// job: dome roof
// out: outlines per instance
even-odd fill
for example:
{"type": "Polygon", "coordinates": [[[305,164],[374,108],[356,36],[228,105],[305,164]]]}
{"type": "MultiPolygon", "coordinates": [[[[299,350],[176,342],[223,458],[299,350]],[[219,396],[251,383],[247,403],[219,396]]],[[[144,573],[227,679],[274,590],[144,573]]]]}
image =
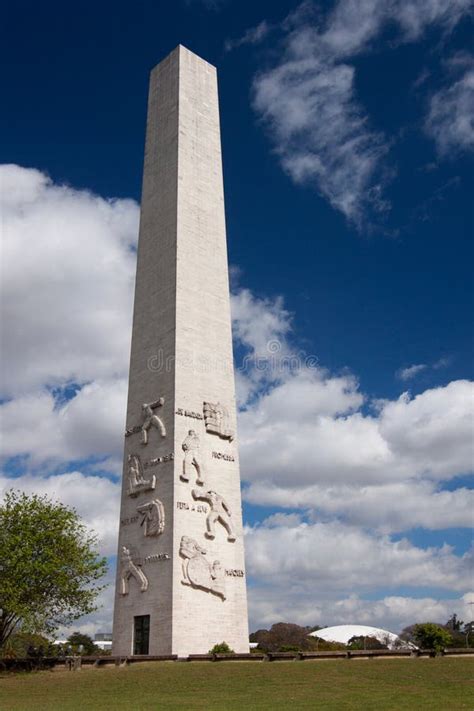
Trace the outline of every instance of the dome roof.
{"type": "Polygon", "coordinates": [[[347,644],[350,639],[355,636],[373,637],[390,648],[396,647],[400,643],[406,645],[397,635],[389,631],[383,629],[370,626],[360,625],[339,625],[321,629],[310,633],[310,636],[317,637],[326,641],[342,643],[347,644]]]}

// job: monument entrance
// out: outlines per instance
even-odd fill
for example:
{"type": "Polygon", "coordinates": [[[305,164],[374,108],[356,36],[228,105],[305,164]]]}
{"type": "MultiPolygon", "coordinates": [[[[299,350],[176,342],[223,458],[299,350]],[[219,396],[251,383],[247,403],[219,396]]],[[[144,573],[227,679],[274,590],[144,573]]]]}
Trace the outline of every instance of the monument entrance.
{"type": "Polygon", "coordinates": [[[134,646],[133,655],[149,655],[149,643],[150,621],[150,615],[143,615],[134,617],[134,646]]]}

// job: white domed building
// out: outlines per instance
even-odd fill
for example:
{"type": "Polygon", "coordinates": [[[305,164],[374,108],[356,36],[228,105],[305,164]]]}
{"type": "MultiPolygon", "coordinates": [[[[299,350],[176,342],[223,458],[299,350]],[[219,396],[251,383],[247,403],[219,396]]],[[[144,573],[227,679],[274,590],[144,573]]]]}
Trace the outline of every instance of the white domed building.
{"type": "Polygon", "coordinates": [[[399,636],[387,630],[370,626],[360,625],[339,625],[321,629],[310,633],[310,636],[317,637],[326,641],[347,644],[352,637],[370,637],[375,638],[390,649],[405,647],[414,647],[409,643],[401,640],[399,636]]]}

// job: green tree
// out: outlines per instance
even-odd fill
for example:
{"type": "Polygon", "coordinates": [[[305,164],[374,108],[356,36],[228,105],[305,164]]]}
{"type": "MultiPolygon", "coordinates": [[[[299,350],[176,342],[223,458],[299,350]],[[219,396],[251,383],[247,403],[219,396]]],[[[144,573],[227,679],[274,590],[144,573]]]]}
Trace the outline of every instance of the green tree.
{"type": "Polygon", "coordinates": [[[74,620],[97,609],[94,603],[98,593],[104,588],[98,582],[106,572],[106,560],[97,555],[97,539],[80,520],[76,511],[44,496],[30,495],[9,490],[0,506],[0,648],[5,643],[16,628],[21,625],[22,631],[48,634],[61,624],[69,624],[74,620]]]}
{"type": "Polygon", "coordinates": [[[446,628],[447,629],[453,632],[457,632],[461,630],[463,625],[464,625],[464,622],[457,617],[456,613],[453,613],[451,617],[447,622],[445,626],[446,628]]]}
{"type": "Polygon", "coordinates": [[[3,655],[8,658],[24,658],[30,656],[33,650],[36,656],[54,656],[58,653],[56,646],[52,644],[50,640],[43,636],[38,634],[33,634],[19,631],[13,633],[3,647],[3,655]]]}
{"type": "Polygon", "coordinates": [[[283,647],[289,646],[293,649],[304,651],[315,651],[338,650],[345,649],[345,645],[326,641],[316,637],[310,636],[311,632],[323,628],[317,627],[304,627],[291,623],[284,623],[280,622],[273,625],[269,630],[263,629],[258,630],[250,635],[250,642],[258,642],[258,650],[263,651],[272,652],[281,651],[283,647]]]}
{"type": "Polygon", "coordinates": [[[313,628],[308,627],[304,627],[291,623],[286,623],[280,622],[273,625],[269,630],[263,629],[256,631],[250,635],[250,641],[258,643],[260,650],[272,652],[281,651],[283,647],[291,647],[291,650],[297,650],[308,651],[317,647],[317,641],[308,635],[313,628]]]}
{"type": "Polygon", "coordinates": [[[440,651],[451,644],[452,638],[448,631],[444,628],[434,623],[423,623],[421,624],[416,624],[414,628],[413,635],[416,642],[421,648],[432,649],[440,651]]]}
{"type": "Polygon", "coordinates": [[[88,655],[92,655],[96,654],[100,650],[94,643],[91,637],[85,634],[78,632],[73,632],[68,638],[68,642],[71,646],[74,653],[88,655]]]}
{"type": "Polygon", "coordinates": [[[472,622],[467,623],[464,625],[463,634],[465,638],[465,646],[467,647],[471,647],[474,641],[473,636],[474,638],[474,622],[470,621],[472,622]]]}
{"type": "Polygon", "coordinates": [[[388,646],[379,641],[376,637],[366,636],[358,636],[356,635],[349,639],[347,645],[348,649],[353,650],[373,650],[388,649],[388,646]]]}

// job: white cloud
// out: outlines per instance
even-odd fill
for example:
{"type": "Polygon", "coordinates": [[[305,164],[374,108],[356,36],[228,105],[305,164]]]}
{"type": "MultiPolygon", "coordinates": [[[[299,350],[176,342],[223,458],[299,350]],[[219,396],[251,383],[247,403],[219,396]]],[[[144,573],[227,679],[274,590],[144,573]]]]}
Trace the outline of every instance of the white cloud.
{"type": "Polygon", "coordinates": [[[472,10],[471,0],[397,0],[388,3],[381,0],[350,0],[336,2],[326,22],[324,39],[333,52],[339,56],[351,56],[367,50],[369,45],[391,22],[399,32],[394,41],[399,43],[417,41],[430,26],[437,25],[449,32],[465,14],[469,14],[472,10]]]}
{"type": "Polygon", "coordinates": [[[396,375],[400,380],[405,381],[411,380],[423,372],[440,370],[450,365],[451,361],[451,357],[444,356],[432,363],[428,363],[414,364],[410,366],[399,369],[396,373],[396,375]]]}
{"type": "Polygon", "coordinates": [[[431,97],[428,114],[425,123],[425,131],[434,139],[439,154],[443,157],[451,157],[456,155],[461,151],[474,151],[474,58],[463,56],[454,58],[451,63],[451,78],[455,71],[461,70],[462,74],[460,78],[453,80],[451,84],[443,87],[431,97]]]}
{"type": "Polygon", "coordinates": [[[431,597],[414,597],[397,595],[387,596],[377,599],[364,599],[353,593],[341,598],[325,598],[319,595],[302,595],[297,599],[293,591],[288,594],[270,587],[265,588],[250,588],[250,629],[254,630],[263,626],[268,627],[278,621],[290,621],[298,624],[312,626],[318,624],[324,626],[343,624],[365,624],[378,626],[399,633],[403,628],[416,622],[430,621],[445,624],[454,611],[465,622],[472,619],[468,601],[474,598],[474,592],[455,598],[436,599],[431,597]]]}
{"type": "Polygon", "coordinates": [[[298,525],[302,523],[302,518],[300,514],[293,513],[289,514],[278,512],[269,516],[262,522],[262,526],[269,528],[275,527],[286,526],[294,526],[298,525]]]}
{"type": "Polygon", "coordinates": [[[444,623],[454,610],[469,620],[468,593],[460,599],[437,599],[396,594],[373,599],[373,590],[392,588],[424,589],[428,587],[464,592],[471,582],[472,555],[456,556],[449,546],[422,549],[405,540],[395,542],[385,536],[378,537],[359,528],[335,523],[304,524],[290,516],[276,521],[274,515],[269,522],[246,530],[246,549],[247,571],[252,581],[249,588],[251,629],[284,620],[304,625],[353,623],[377,625],[398,631],[408,624],[429,620],[444,623]]]}
{"type": "Polygon", "coordinates": [[[291,314],[284,308],[281,296],[273,300],[266,298],[258,298],[247,289],[238,289],[231,296],[232,324],[234,339],[247,350],[244,358],[235,369],[238,403],[243,406],[266,382],[274,382],[289,370],[287,356],[291,355],[291,348],[287,341],[287,337],[291,329],[291,314]]]}
{"type": "Polygon", "coordinates": [[[42,172],[13,165],[2,165],[0,171],[3,228],[2,267],[2,394],[8,398],[0,407],[4,434],[2,443],[4,456],[28,456],[27,466],[39,467],[46,462],[54,463],[93,457],[109,458],[109,464],[121,458],[125,415],[126,381],[130,344],[132,299],[135,265],[134,249],[138,225],[138,206],[131,200],[106,200],[87,192],[55,184],[42,172]],[[62,402],[64,387],[72,381],[83,386],[67,403],[62,402]]]}
{"type": "Polygon", "coordinates": [[[400,369],[397,374],[397,375],[401,380],[405,381],[409,380],[413,378],[421,372],[427,369],[428,366],[425,364],[416,364],[400,369]]]}
{"type": "Polygon", "coordinates": [[[427,28],[435,24],[447,30],[451,29],[470,8],[470,0],[453,0],[446,2],[435,0],[400,0],[388,3],[381,0],[346,1],[339,0],[323,20],[311,2],[305,2],[282,23],[285,34],[277,60],[273,66],[257,74],[254,81],[254,108],[266,124],[283,168],[296,183],[311,185],[350,221],[362,228],[370,211],[385,212],[389,206],[382,194],[389,175],[385,172],[384,160],[389,149],[389,141],[376,128],[371,127],[369,117],[358,100],[355,88],[355,69],[346,61],[369,50],[387,26],[397,27],[398,33],[395,44],[419,39],[427,28]]]}
{"type": "Polygon", "coordinates": [[[54,184],[40,171],[4,164],[0,169],[2,225],[2,287],[1,298],[3,357],[1,394],[6,397],[29,392],[33,389],[72,381],[82,383],[98,378],[125,376],[129,354],[132,294],[135,266],[134,248],[138,227],[138,205],[130,200],[105,200],[88,192],[54,184]]]}
{"type": "Polygon", "coordinates": [[[381,198],[383,178],[376,173],[389,148],[381,133],[370,128],[368,118],[354,95],[354,69],[346,64],[336,64],[320,55],[319,35],[309,28],[305,27],[289,36],[282,62],[275,68],[257,75],[254,82],[254,107],[267,125],[283,168],[296,183],[311,185],[348,219],[360,225],[364,213],[369,205],[380,211],[387,207],[381,198]]]}
{"type": "Polygon", "coordinates": [[[22,395],[1,405],[0,412],[3,433],[2,452],[4,457],[27,456],[28,467],[38,468],[46,463],[52,466],[60,462],[85,459],[92,457],[118,459],[122,457],[127,385],[125,379],[106,380],[97,380],[84,386],[72,399],[59,407],[51,393],[34,391],[30,394],[22,395]]]}
{"type": "Polygon", "coordinates": [[[440,358],[436,361],[431,366],[434,370],[438,370],[446,367],[450,365],[452,360],[452,358],[448,356],[445,356],[440,358]]]}
{"type": "Polygon", "coordinates": [[[234,337],[250,350],[252,356],[267,356],[272,353],[271,349],[274,342],[278,342],[278,350],[287,351],[286,338],[291,329],[291,314],[284,308],[282,298],[278,296],[275,300],[258,298],[247,289],[241,289],[232,295],[232,309],[233,331],[234,337]]]}
{"type": "Polygon", "coordinates": [[[467,381],[453,382],[446,386],[425,391],[412,400],[405,394],[395,401],[386,401],[380,404],[377,416],[369,416],[357,411],[364,400],[357,390],[355,381],[349,377],[321,379],[318,372],[309,375],[303,371],[276,386],[240,415],[242,472],[245,479],[252,482],[266,482],[292,489],[313,484],[330,485],[348,483],[360,485],[377,485],[414,479],[444,480],[472,470],[472,407],[474,384],[467,381]]]}
{"type": "Polygon", "coordinates": [[[393,541],[387,536],[376,536],[361,529],[336,522],[307,524],[303,523],[283,522],[280,526],[258,526],[247,530],[246,562],[249,575],[257,577],[260,583],[270,584],[280,589],[291,587],[313,589],[317,584],[318,594],[324,591],[347,591],[355,588],[361,592],[380,587],[433,587],[464,592],[471,582],[471,555],[455,556],[450,546],[422,549],[413,545],[407,540],[393,541]]]}
{"type": "Polygon", "coordinates": [[[389,443],[392,453],[406,472],[412,476],[423,476],[435,479],[445,479],[472,471],[473,457],[473,442],[472,435],[474,392],[474,383],[467,381],[454,381],[445,386],[428,390],[412,399],[405,393],[397,400],[383,403],[379,417],[381,436],[389,443]]]}
{"type": "Polygon", "coordinates": [[[369,527],[385,534],[404,531],[414,528],[424,528],[430,530],[441,530],[458,527],[470,528],[473,524],[474,490],[463,487],[453,490],[439,490],[433,482],[408,480],[403,482],[374,484],[362,486],[350,483],[318,484],[300,487],[280,486],[270,481],[254,482],[244,490],[244,499],[250,503],[306,511],[312,519],[336,517],[352,525],[369,527]]]}
{"type": "Polygon", "coordinates": [[[254,27],[250,28],[240,37],[236,39],[228,39],[225,43],[225,50],[230,51],[244,45],[253,45],[260,42],[268,35],[272,28],[272,26],[265,20],[264,20],[254,27]]]}

